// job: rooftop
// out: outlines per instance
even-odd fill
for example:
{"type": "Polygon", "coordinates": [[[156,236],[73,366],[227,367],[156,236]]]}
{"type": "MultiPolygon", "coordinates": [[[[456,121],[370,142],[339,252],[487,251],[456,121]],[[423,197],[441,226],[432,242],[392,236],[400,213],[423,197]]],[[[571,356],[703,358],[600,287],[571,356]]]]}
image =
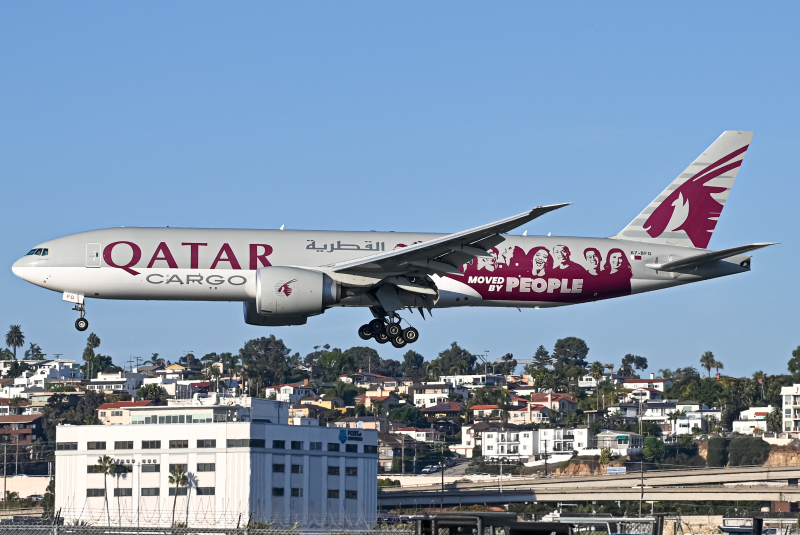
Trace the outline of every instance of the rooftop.
{"type": "Polygon", "coordinates": [[[125,401],[113,403],[105,403],[99,406],[97,410],[106,410],[127,408],[136,407],[142,407],[150,405],[154,401],[150,400],[145,400],[143,401],[125,401]]]}

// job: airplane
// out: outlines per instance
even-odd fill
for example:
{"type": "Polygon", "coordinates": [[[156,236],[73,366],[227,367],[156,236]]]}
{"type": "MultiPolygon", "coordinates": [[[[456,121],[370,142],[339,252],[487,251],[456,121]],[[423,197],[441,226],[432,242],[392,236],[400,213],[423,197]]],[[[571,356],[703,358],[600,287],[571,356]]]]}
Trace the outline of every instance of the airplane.
{"type": "Polygon", "coordinates": [[[726,131],[616,236],[603,238],[509,235],[509,231],[570,203],[540,206],[511,217],[453,234],[394,232],[362,232],[179,228],[110,228],[78,233],[41,243],[12,265],[13,273],[28,282],[61,293],[79,314],[74,326],[80,331],[88,329],[85,299],[224,301],[241,301],[246,324],[262,326],[299,325],[333,307],[368,307],[373,319],[358,328],[359,337],[400,348],[419,339],[419,331],[399,316],[401,312],[418,310],[423,318],[434,309],[475,306],[540,308],[571,305],[641,293],[749,271],[752,259],[747,253],[775,243],[755,243],[714,251],[706,249],[750,143],[754,132],[726,131]]]}

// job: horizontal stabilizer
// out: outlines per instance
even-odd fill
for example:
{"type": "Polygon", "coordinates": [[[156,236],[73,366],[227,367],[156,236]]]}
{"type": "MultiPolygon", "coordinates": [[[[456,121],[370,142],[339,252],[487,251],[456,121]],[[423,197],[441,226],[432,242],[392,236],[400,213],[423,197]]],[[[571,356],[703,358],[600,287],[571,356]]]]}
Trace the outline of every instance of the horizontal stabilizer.
{"type": "Polygon", "coordinates": [[[660,271],[675,271],[694,267],[710,263],[730,257],[767,247],[777,243],[757,243],[747,245],[739,246],[718,251],[711,251],[666,263],[662,264],[646,264],[646,267],[660,271]]]}

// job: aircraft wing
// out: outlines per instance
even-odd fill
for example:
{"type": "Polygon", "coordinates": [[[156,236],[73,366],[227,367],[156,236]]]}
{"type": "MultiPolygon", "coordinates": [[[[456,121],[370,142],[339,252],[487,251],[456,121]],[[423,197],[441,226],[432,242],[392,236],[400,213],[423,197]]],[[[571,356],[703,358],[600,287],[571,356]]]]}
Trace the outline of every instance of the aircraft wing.
{"type": "Polygon", "coordinates": [[[553,205],[537,207],[531,210],[499,221],[395,250],[335,264],[332,271],[356,274],[395,275],[411,272],[440,275],[461,273],[458,267],[477,257],[488,257],[492,255],[486,251],[505,240],[500,234],[505,233],[549,212],[572,203],[562,203],[553,205]]]}
{"type": "Polygon", "coordinates": [[[718,251],[705,252],[700,254],[684,258],[678,259],[674,261],[662,264],[646,264],[646,267],[661,271],[672,271],[694,267],[724,259],[730,257],[777,244],[775,243],[756,243],[754,244],[744,245],[718,251]]]}

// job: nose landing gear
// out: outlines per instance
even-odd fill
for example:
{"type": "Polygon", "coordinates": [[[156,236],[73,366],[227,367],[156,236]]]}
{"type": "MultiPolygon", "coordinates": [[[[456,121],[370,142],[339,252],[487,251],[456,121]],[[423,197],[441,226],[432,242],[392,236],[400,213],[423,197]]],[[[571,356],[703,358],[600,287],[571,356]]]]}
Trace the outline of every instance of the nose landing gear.
{"type": "Polygon", "coordinates": [[[80,303],[73,306],[72,310],[79,311],[80,315],[79,319],[76,320],[75,325],[76,329],[81,332],[87,330],[89,323],[85,317],[85,309],[84,304],[80,303]]]}
{"type": "Polygon", "coordinates": [[[401,348],[410,343],[416,342],[419,337],[419,333],[414,327],[410,326],[405,329],[402,328],[401,323],[402,319],[395,314],[390,318],[378,318],[374,319],[367,324],[362,325],[358,330],[358,334],[361,339],[366,340],[373,338],[380,344],[391,342],[394,347],[401,348]]]}

